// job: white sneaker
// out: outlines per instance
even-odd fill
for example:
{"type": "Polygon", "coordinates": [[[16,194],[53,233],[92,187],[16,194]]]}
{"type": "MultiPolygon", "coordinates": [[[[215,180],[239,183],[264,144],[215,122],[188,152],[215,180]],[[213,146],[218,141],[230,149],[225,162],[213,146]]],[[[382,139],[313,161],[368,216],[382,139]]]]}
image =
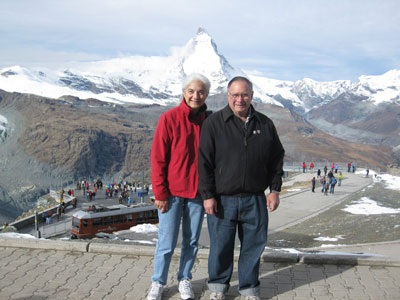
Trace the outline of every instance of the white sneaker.
{"type": "Polygon", "coordinates": [[[225,296],[224,293],[220,292],[212,292],[210,295],[210,300],[225,300],[225,296]]]}
{"type": "Polygon", "coordinates": [[[164,287],[163,285],[157,282],[152,282],[151,286],[147,299],[150,300],[161,300],[162,294],[164,287]]]}
{"type": "Polygon", "coordinates": [[[194,299],[194,293],[193,291],[191,282],[188,280],[181,280],[179,283],[179,289],[178,287],[181,297],[181,299],[186,300],[190,299],[194,299]]]}
{"type": "Polygon", "coordinates": [[[246,295],[245,300],[260,300],[262,299],[258,296],[247,296],[246,295]]]}

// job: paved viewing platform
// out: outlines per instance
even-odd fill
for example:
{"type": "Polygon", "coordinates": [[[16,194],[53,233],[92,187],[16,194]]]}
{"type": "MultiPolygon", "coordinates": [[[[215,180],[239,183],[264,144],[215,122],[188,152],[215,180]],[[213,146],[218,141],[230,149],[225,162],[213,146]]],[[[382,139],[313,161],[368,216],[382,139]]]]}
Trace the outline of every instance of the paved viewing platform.
{"type": "MultiPolygon", "coordinates": [[[[136,245],[120,241],[115,243],[98,240],[23,239],[5,238],[0,235],[0,299],[32,299],[36,300],[49,299],[127,299],[137,300],[146,299],[153,271],[154,246],[136,245]]],[[[400,300],[400,241],[389,242],[343,246],[323,250],[292,253],[289,251],[266,249],[263,255],[260,271],[261,299],[363,299],[400,300]]],[[[360,190],[371,184],[371,178],[346,173],[347,181],[335,194],[325,197],[319,192],[313,193],[307,189],[299,191],[294,189],[281,197],[281,204],[278,210],[270,214],[270,232],[278,231],[303,221],[310,217],[328,209],[351,194],[360,190]]],[[[209,299],[209,293],[207,289],[207,230],[204,222],[200,250],[193,271],[193,285],[196,299],[209,299]]],[[[179,263],[179,259],[172,259],[167,286],[162,299],[180,299],[176,274],[179,263]]],[[[228,300],[241,299],[237,290],[238,286],[237,263],[235,265],[231,286],[227,296],[228,300]]],[[[291,185],[290,181],[308,181],[311,175],[306,173],[289,178],[285,183],[291,185]]],[[[179,247],[173,257],[179,257],[179,247]]],[[[238,247],[234,257],[239,255],[238,247]]]]}

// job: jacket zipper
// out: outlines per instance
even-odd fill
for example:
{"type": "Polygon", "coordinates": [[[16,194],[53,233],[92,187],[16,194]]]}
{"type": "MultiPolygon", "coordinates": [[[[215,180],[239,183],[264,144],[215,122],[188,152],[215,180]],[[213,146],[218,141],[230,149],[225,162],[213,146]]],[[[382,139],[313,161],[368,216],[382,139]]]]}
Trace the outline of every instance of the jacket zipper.
{"type": "Polygon", "coordinates": [[[244,157],[245,155],[244,159],[244,163],[243,178],[243,183],[242,190],[246,189],[245,188],[246,178],[247,162],[247,142],[246,131],[244,134],[244,157]]]}

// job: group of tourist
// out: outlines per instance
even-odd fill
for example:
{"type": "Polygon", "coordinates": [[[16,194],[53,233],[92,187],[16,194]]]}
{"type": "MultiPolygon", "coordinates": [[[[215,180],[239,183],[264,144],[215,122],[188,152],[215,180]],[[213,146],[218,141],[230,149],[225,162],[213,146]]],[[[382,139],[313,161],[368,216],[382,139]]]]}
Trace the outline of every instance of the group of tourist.
{"type": "Polygon", "coordinates": [[[266,245],[268,222],[268,213],[277,209],[279,205],[279,194],[282,183],[284,151],[273,122],[266,116],[255,110],[251,103],[253,98],[253,86],[250,80],[244,77],[235,77],[228,82],[227,104],[222,110],[210,114],[205,103],[210,90],[210,81],[202,74],[193,74],[184,79],[182,86],[183,97],[180,104],[161,115],[155,132],[151,154],[151,176],[153,191],[155,198],[154,205],[158,208],[159,224],[159,234],[155,254],[152,281],[147,300],[160,300],[167,281],[170,262],[176,246],[181,224],[182,224],[182,241],[179,267],[177,275],[179,292],[182,299],[195,299],[191,282],[192,276],[191,270],[195,262],[204,214],[206,212],[210,243],[210,251],[208,267],[208,285],[211,300],[223,300],[229,288],[233,269],[233,256],[236,232],[238,232],[241,245],[238,267],[239,292],[247,300],[260,300],[260,286],[259,277],[260,257],[266,245]],[[267,197],[264,192],[268,187],[270,192],[267,197]]]}
{"type": "MultiPolygon", "coordinates": [[[[344,177],[342,172],[337,170],[339,170],[339,168],[338,164],[332,163],[332,164],[330,169],[328,173],[328,167],[325,165],[323,169],[324,173],[324,175],[321,174],[321,169],[317,169],[317,178],[318,180],[320,177],[321,191],[324,195],[328,195],[328,191],[330,194],[334,194],[335,187],[336,185],[341,186],[344,177]],[[334,174],[337,174],[338,172],[337,179],[334,174]]],[[[315,177],[314,176],[311,180],[311,188],[312,192],[315,192],[316,185],[317,181],[315,177]]],[[[354,164],[349,164],[355,168],[354,164]]],[[[350,169],[348,169],[349,171],[350,173],[350,169]]]]}

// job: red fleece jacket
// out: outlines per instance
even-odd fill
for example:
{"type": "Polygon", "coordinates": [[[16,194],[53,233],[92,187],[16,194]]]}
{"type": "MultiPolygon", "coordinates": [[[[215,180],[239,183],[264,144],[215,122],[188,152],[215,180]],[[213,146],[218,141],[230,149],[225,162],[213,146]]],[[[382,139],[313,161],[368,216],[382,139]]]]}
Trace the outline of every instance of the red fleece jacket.
{"type": "Polygon", "coordinates": [[[198,150],[200,131],[201,126],[206,116],[206,106],[202,107],[199,113],[195,114],[186,104],[184,98],[180,105],[167,111],[161,115],[155,133],[151,153],[151,177],[153,192],[155,196],[156,200],[167,200],[168,196],[172,195],[187,198],[195,198],[197,194],[198,182],[198,150]]]}

